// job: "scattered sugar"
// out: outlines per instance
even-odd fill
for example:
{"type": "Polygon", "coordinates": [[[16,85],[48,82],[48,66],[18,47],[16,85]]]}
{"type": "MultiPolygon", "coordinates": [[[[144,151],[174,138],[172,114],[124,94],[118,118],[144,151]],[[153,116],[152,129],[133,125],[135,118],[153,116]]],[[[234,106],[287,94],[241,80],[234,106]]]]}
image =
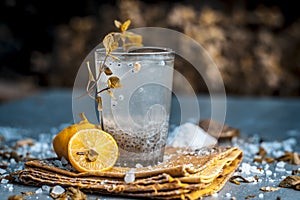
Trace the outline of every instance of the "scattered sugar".
{"type": "Polygon", "coordinates": [[[272,183],[276,180],[271,179],[267,180],[271,183],[272,183]]]}
{"type": "Polygon", "coordinates": [[[250,182],[256,182],[256,179],[252,176],[248,176],[250,177],[246,177],[245,179],[250,182]]]}
{"type": "Polygon", "coordinates": [[[257,196],[261,199],[263,199],[264,198],[264,194],[261,193],[257,196]]]}
{"type": "Polygon", "coordinates": [[[206,146],[215,145],[217,142],[217,140],[206,132],[201,128],[197,125],[188,122],[188,123],[183,124],[176,128],[175,129],[171,135],[174,135],[174,138],[172,142],[171,141],[171,146],[176,147],[189,147],[193,149],[198,149],[206,146]]]}
{"type": "Polygon", "coordinates": [[[124,179],[124,180],[126,183],[130,183],[135,181],[135,173],[134,175],[135,171],[136,170],[132,169],[128,172],[126,172],[124,179]]]}
{"type": "Polygon", "coordinates": [[[228,198],[232,197],[231,196],[231,194],[230,193],[226,193],[225,197],[226,196],[228,198]]]}
{"type": "Polygon", "coordinates": [[[65,189],[58,185],[57,185],[53,187],[51,191],[51,193],[58,195],[59,195],[65,192],[65,189]]]}
{"type": "Polygon", "coordinates": [[[247,174],[248,175],[252,174],[250,173],[251,165],[247,163],[242,163],[241,168],[240,166],[241,173],[247,174]]]}
{"type": "Polygon", "coordinates": [[[270,170],[266,170],[266,174],[267,176],[271,176],[272,175],[272,171],[270,170]]]}
{"type": "Polygon", "coordinates": [[[276,167],[280,168],[284,168],[285,166],[285,162],[281,161],[277,163],[276,166],[276,167]]]}
{"type": "Polygon", "coordinates": [[[14,184],[7,184],[6,187],[10,193],[11,192],[12,192],[14,188],[13,185],[14,184]]]}
{"type": "Polygon", "coordinates": [[[268,165],[270,164],[266,164],[264,168],[264,170],[268,170],[270,166],[268,165]]]}
{"type": "Polygon", "coordinates": [[[0,169],[0,174],[3,174],[7,172],[7,171],[1,168],[0,169]]]}
{"type": "Polygon", "coordinates": [[[142,168],[144,166],[139,163],[137,163],[135,167],[138,168],[142,168]]]}
{"type": "Polygon", "coordinates": [[[218,197],[218,193],[214,193],[213,195],[212,193],[212,197],[218,197]]]}
{"type": "Polygon", "coordinates": [[[10,181],[6,179],[2,179],[1,182],[1,184],[6,184],[10,181]]]}
{"type": "Polygon", "coordinates": [[[36,194],[40,194],[44,192],[43,191],[42,188],[38,188],[35,192],[36,194]]]}
{"type": "Polygon", "coordinates": [[[285,172],[286,170],[284,168],[280,168],[276,167],[275,170],[277,172],[285,172]]]}
{"type": "Polygon", "coordinates": [[[41,189],[47,193],[49,193],[51,189],[51,187],[47,185],[43,185],[42,187],[43,188],[41,189]]]}

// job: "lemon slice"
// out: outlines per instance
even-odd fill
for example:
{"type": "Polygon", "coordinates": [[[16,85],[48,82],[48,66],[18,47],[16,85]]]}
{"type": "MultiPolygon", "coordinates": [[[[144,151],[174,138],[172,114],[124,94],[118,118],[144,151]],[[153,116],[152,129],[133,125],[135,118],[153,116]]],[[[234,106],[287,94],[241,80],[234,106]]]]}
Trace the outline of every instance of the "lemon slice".
{"type": "Polygon", "coordinates": [[[117,143],[111,135],[99,129],[83,129],[75,133],[70,139],[68,145],[68,157],[70,162],[75,169],[80,172],[89,172],[102,171],[107,170],[113,167],[116,162],[118,158],[119,152],[117,143]]]}

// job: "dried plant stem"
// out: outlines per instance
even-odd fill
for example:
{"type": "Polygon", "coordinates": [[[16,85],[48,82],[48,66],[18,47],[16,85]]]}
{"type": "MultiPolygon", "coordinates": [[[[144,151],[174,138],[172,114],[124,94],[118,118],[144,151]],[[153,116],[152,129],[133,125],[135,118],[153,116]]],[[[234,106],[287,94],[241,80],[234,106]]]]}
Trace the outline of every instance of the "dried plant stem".
{"type": "MultiPolygon", "coordinates": [[[[96,87],[97,83],[100,79],[101,73],[104,67],[104,65],[108,57],[108,55],[106,55],[99,69],[100,72],[96,78],[95,81],[93,81],[92,85],[88,88],[86,92],[78,97],[77,97],[78,99],[84,97],[86,95],[87,95],[94,99],[91,93],[94,88],[96,87]]],[[[98,95],[98,92],[97,93],[98,95]]]]}
{"type": "Polygon", "coordinates": [[[97,94],[103,93],[102,92],[110,89],[110,87],[107,87],[97,92],[97,94]]]}

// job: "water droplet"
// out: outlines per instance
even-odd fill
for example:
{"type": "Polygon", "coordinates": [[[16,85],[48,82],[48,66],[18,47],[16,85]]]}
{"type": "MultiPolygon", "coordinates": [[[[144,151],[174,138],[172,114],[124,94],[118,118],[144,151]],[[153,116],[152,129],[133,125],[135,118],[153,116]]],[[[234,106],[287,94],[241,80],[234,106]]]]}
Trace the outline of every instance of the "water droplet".
{"type": "Polygon", "coordinates": [[[165,61],[160,61],[158,64],[162,66],[165,66],[165,61]]]}
{"type": "Polygon", "coordinates": [[[131,67],[129,68],[133,67],[133,63],[128,63],[128,67],[131,67]]]}
{"type": "Polygon", "coordinates": [[[123,95],[119,95],[119,100],[122,101],[124,100],[124,96],[123,95]]]}
{"type": "Polygon", "coordinates": [[[122,67],[122,64],[120,63],[117,64],[118,67],[122,67]]]}
{"type": "Polygon", "coordinates": [[[144,88],[142,87],[138,89],[138,93],[139,91],[140,93],[144,91],[144,88]]]}
{"type": "Polygon", "coordinates": [[[109,62],[109,66],[113,65],[112,64],[112,62],[109,62]]]}
{"type": "Polygon", "coordinates": [[[114,100],[111,102],[112,108],[117,106],[118,102],[117,104],[117,101],[114,100]]]}

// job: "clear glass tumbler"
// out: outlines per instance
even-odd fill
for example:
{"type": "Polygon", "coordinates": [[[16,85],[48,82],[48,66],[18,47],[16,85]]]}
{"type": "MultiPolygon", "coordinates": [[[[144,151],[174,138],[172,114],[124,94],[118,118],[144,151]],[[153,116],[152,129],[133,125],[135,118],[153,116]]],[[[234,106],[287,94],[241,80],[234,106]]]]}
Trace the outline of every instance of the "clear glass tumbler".
{"type": "MultiPolygon", "coordinates": [[[[152,47],[144,47],[129,52],[125,52],[119,49],[113,52],[112,55],[118,57],[118,60],[108,57],[105,62],[106,66],[111,69],[112,75],[108,76],[102,73],[97,86],[97,92],[107,87],[107,79],[112,76],[118,76],[123,87],[111,90],[116,98],[112,98],[106,91],[99,94],[101,96],[103,108],[103,128],[115,138],[118,144],[120,152],[119,158],[117,162],[117,166],[134,167],[138,164],[144,166],[155,165],[163,160],[164,151],[168,133],[172,91],[173,71],[175,53],[171,50],[166,48],[152,47]]],[[[105,59],[105,49],[97,49],[95,52],[96,71],[99,75],[99,67],[105,59]]]]}

